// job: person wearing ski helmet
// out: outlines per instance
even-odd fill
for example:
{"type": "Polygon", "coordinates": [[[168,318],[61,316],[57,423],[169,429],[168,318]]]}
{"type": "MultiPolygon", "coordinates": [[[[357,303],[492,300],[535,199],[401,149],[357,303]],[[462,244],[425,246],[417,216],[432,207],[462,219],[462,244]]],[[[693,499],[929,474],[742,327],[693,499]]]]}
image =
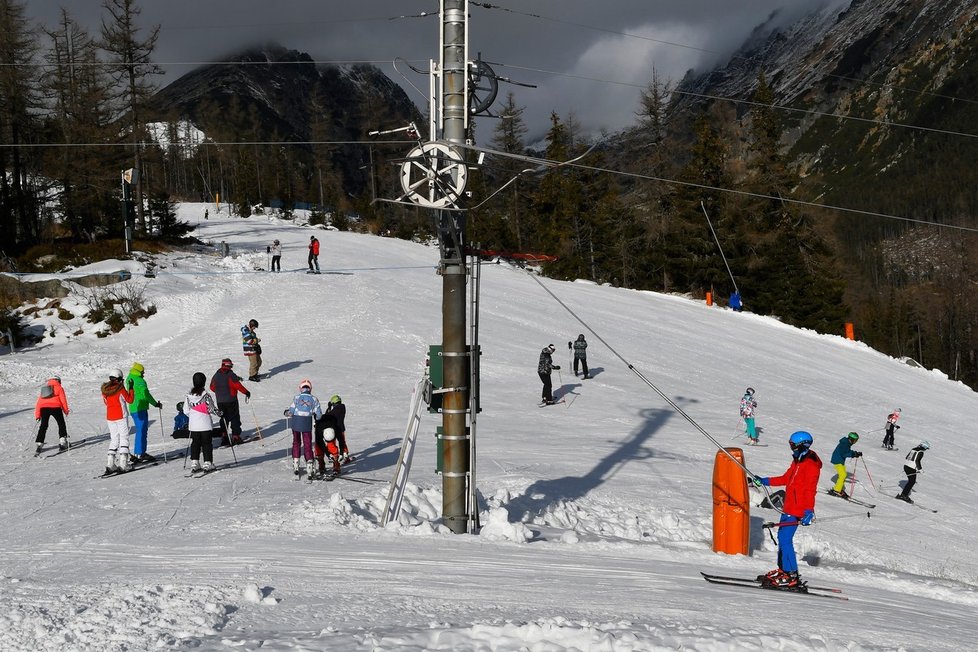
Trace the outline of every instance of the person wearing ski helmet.
{"type": "Polygon", "coordinates": [[[885,426],[885,433],[883,441],[883,448],[890,450],[894,450],[895,438],[895,431],[901,427],[897,424],[902,412],[900,408],[897,408],[888,415],[885,426]]]}
{"type": "Polygon", "coordinates": [[[209,389],[214,393],[218,408],[222,413],[220,424],[222,435],[222,446],[242,444],[240,409],[237,396],[240,392],[245,395],[247,401],[251,395],[250,391],[241,383],[241,379],[233,370],[233,362],[228,358],[224,358],[219,369],[213,375],[210,382],[209,389]]]}
{"type": "Polygon", "coordinates": [[[110,445],[107,453],[105,475],[121,472],[127,472],[130,468],[129,428],[126,417],[126,407],[134,401],[134,393],[125,387],[124,380],[125,376],[121,370],[117,369],[110,373],[108,381],[101,385],[101,395],[106,408],[106,418],[110,439],[110,445]]]}
{"type": "Polygon", "coordinates": [[[34,416],[39,425],[36,437],[36,453],[40,453],[44,443],[49,421],[52,417],[56,421],[59,431],[59,450],[65,450],[68,446],[68,436],[64,417],[70,412],[66,396],[59,376],[53,376],[42,385],[39,397],[35,404],[34,416]]]}
{"type": "Polygon", "coordinates": [[[577,376],[579,364],[583,367],[583,378],[590,379],[587,361],[586,350],[588,345],[583,334],[579,334],[577,338],[573,343],[568,346],[573,348],[573,364],[575,377],[577,376]]]}
{"type": "Polygon", "coordinates": [[[133,421],[134,429],[132,444],[132,463],[148,463],[155,462],[155,457],[147,453],[147,444],[149,424],[148,417],[148,409],[150,405],[162,409],[163,404],[155,399],[149,389],[145,377],[145,368],[140,362],[134,362],[126,379],[126,387],[132,391],[134,395],[133,401],[129,406],[129,411],[133,421]]]}
{"type": "Polygon", "coordinates": [[[542,349],[538,363],[538,374],[543,384],[542,395],[542,403],[547,405],[555,403],[552,393],[552,385],[551,374],[554,369],[559,370],[561,366],[553,365],[552,356],[556,348],[552,343],[542,349]]]}
{"type": "Polygon", "coordinates": [[[904,466],[904,471],[907,476],[907,480],[903,488],[902,492],[895,497],[908,503],[912,504],[913,500],[910,498],[910,494],[913,489],[919,474],[922,473],[922,460],[924,453],[931,447],[927,440],[921,442],[907,454],[904,466]]]}
{"type": "Polygon", "coordinates": [[[329,400],[325,414],[332,416],[335,420],[336,443],[339,460],[342,464],[347,464],[355,460],[349,454],[349,450],[347,445],[345,424],[346,408],[340,396],[334,394],[329,400]]]}
{"type": "Polygon", "coordinates": [[[271,271],[276,272],[280,272],[280,264],[282,249],[279,239],[275,239],[270,247],[269,251],[271,254],[271,271]]]}
{"type": "Polygon", "coordinates": [[[797,431],[790,436],[788,441],[792,455],[792,463],[784,474],[774,477],[751,476],[751,481],[757,486],[785,486],[785,494],[778,536],[778,568],[758,578],[765,586],[784,589],[805,590],[805,584],[800,579],[796,555],[793,544],[793,538],[798,525],[809,526],[815,518],[814,507],[822,461],[811,448],[813,436],[805,431],[797,431]]]}
{"type": "Polygon", "coordinates": [[[855,432],[851,432],[847,435],[840,439],[832,454],[830,460],[837,472],[837,479],[833,488],[828,493],[832,495],[848,499],[849,495],[845,492],[844,487],[848,474],[845,466],[846,462],[849,458],[860,458],[863,452],[852,450],[852,446],[859,440],[859,435],[855,432]]]}
{"type": "Polygon", "coordinates": [[[216,470],[213,461],[213,444],[212,440],[214,427],[212,415],[221,418],[221,413],[212,397],[204,388],[208,378],[201,372],[195,372],[192,377],[192,387],[186,396],[182,407],[183,411],[189,418],[189,426],[191,439],[190,443],[191,473],[210,472],[216,470]],[[202,466],[200,460],[201,454],[204,461],[202,466]]]}
{"type": "Polygon", "coordinates": [[[322,418],[322,412],[319,400],[312,393],[312,382],[304,379],[299,385],[299,393],[294,398],[291,405],[284,410],[284,415],[290,418],[290,425],[293,432],[293,443],[292,447],[293,469],[297,476],[300,472],[300,453],[304,457],[306,464],[306,472],[310,479],[315,476],[315,467],[313,445],[313,438],[314,422],[322,418]]]}
{"type": "Polygon", "coordinates": [[[259,382],[258,374],[262,363],[260,339],[255,332],[259,325],[257,320],[251,319],[247,324],[241,327],[242,342],[243,352],[249,362],[249,381],[255,382],[259,382]]]}
{"type": "Polygon", "coordinates": [[[318,258],[320,250],[320,243],[315,236],[311,236],[308,248],[309,252],[308,263],[309,268],[308,273],[314,273],[319,274],[320,272],[318,258]]]}
{"type": "Polygon", "coordinates": [[[754,398],[755,391],[752,387],[748,387],[740,402],[740,416],[744,419],[746,432],[749,438],[748,445],[757,445],[759,440],[759,436],[756,428],[754,415],[758,404],[754,398]]]}

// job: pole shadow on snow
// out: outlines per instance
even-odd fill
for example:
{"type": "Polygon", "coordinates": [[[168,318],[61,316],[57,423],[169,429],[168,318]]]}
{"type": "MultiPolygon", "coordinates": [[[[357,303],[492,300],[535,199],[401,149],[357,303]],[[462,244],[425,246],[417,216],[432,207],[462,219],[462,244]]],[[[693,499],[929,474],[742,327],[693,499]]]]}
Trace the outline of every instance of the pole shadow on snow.
{"type": "MultiPolygon", "coordinates": [[[[640,426],[623,440],[617,448],[599,460],[592,470],[582,476],[567,476],[560,478],[538,480],[528,487],[522,495],[513,497],[505,506],[509,512],[511,522],[527,521],[545,512],[548,507],[560,501],[575,501],[611,479],[627,463],[653,459],[680,461],[694,463],[693,458],[651,448],[647,444],[648,440],[666,424],[675,414],[672,410],[660,408],[655,409],[649,408],[639,412],[643,420],[640,426]]],[[[675,400],[680,405],[694,403],[695,399],[686,400],[680,397],[675,400]]],[[[583,451],[574,451],[570,454],[580,456],[583,451]]]]}
{"type": "Polygon", "coordinates": [[[26,407],[19,410],[7,411],[0,414],[0,419],[13,416],[27,412],[33,412],[34,408],[32,407],[26,407]]]}
{"type": "Polygon", "coordinates": [[[593,378],[605,371],[604,367],[589,367],[588,373],[588,377],[593,378]]]}
{"type": "Polygon", "coordinates": [[[581,387],[581,383],[564,383],[552,393],[554,400],[558,401],[570,394],[577,394],[572,390],[581,387]]]}

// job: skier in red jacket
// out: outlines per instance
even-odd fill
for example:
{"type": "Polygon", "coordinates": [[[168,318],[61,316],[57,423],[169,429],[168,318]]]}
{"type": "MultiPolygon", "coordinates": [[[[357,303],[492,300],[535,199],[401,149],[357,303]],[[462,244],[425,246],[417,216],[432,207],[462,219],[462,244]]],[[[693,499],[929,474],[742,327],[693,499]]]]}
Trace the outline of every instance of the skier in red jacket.
{"type": "Polygon", "coordinates": [[[782,517],[778,535],[778,568],[758,578],[766,587],[799,590],[804,590],[805,584],[800,580],[796,555],[793,544],[793,538],[798,525],[807,526],[815,519],[814,506],[822,463],[816,453],[810,449],[814,439],[809,432],[799,431],[792,434],[789,439],[793,460],[787,471],[779,477],[753,477],[752,481],[759,486],[786,486],[782,517]]]}

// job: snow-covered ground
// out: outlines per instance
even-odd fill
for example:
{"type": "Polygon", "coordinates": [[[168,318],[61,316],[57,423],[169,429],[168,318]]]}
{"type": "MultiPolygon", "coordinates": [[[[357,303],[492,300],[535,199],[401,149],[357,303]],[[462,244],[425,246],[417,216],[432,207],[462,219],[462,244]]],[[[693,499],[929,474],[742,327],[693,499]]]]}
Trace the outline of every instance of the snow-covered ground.
{"type": "MultiPolygon", "coordinates": [[[[978,547],[975,543],[974,437],[968,417],[978,412],[976,393],[938,373],[908,366],[854,342],[790,328],[768,318],[710,307],[686,298],[543,279],[543,283],[635,367],[724,445],[744,445],[737,405],[745,386],[756,387],[763,447],[745,449],[747,465],[760,476],[781,473],[790,461],[786,438],[793,430],[808,429],[825,464],[820,485],[829,488],[834,472],[827,459],[840,436],[858,429],[866,467],[858,466],[856,496],[879,505],[872,511],[820,494],[816,522],[796,535],[802,573],[811,583],[841,587],[849,601],[707,585],[698,571],[751,576],[775,567],[776,550],[759,525],[779,514],[753,508],[750,557],[711,552],[711,476],[716,448],[588,332],[591,380],[574,378],[565,343],[586,330],[524,271],[504,264],[483,266],[481,329],[483,388],[479,432],[478,486],[485,500],[481,535],[453,535],[440,526],[441,482],[434,472],[436,416],[425,414],[400,524],[378,525],[427,345],[441,341],[441,280],[436,274],[437,248],[391,239],[314,229],[267,217],[202,219],[203,205],[180,207],[203,241],[231,244],[231,258],[201,248],[161,256],[155,279],[134,274],[159,313],[106,339],[80,318],[26,351],[0,356],[0,416],[5,454],[0,462],[0,650],[521,650],[549,652],[568,650],[978,650],[978,547]],[[226,355],[244,372],[239,327],[249,319],[258,319],[268,379],[248,384],[255,397],[241,408],[247,436],[260,426],[264,441],[214,453],[223,470],[200,479],[188,478],[182,459],[100,480],[108,443],[99,386],[111,369],[142,362],[150,388],[165,408],[151,411],[150,452],[160,457],[187,444],[169,437],[174,411],[196,370],[211,375],[226,355]],[[283,410],[304,377],[322,400],[339,393],[347,404],[350,447],[362,456],[349,475],[382,482],[295,482],[290,470],[283,410]],[[33,406],[40,382],[60,374],[70,401],[69,430],[78,447],[54,457],[33,458],[33,406]],[[895,500],[905,452],[922,438],[931,441],[913,506],[895,500]],[[536,363],[542,346],[557,344],[555,387],[567,402],[540,410],[536,363]],[[884,417],[897,406],[904,410],[895,453],[880,450],[884,417]],[[310,233],[322,240],[321,276],[304,274],[310,233]],[[265,246],[277,237],[285,245],[282,274],[268,273],[265,246]]],[[[92,269],[111,272],[124,264],[102,263],[92,269]]]]}

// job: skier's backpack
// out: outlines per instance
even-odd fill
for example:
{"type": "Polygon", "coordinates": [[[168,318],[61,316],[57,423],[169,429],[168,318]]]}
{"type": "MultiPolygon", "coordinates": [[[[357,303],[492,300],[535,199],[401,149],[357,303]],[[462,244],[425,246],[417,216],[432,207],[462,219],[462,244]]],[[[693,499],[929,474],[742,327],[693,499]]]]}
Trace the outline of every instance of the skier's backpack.
{"type": "Polygon", "coordinates": [[[55,395],[54,388],[48,383],[44,383],[40,389],[40,398],[46,399],[49,398],[53,398],[55,395]]]}

